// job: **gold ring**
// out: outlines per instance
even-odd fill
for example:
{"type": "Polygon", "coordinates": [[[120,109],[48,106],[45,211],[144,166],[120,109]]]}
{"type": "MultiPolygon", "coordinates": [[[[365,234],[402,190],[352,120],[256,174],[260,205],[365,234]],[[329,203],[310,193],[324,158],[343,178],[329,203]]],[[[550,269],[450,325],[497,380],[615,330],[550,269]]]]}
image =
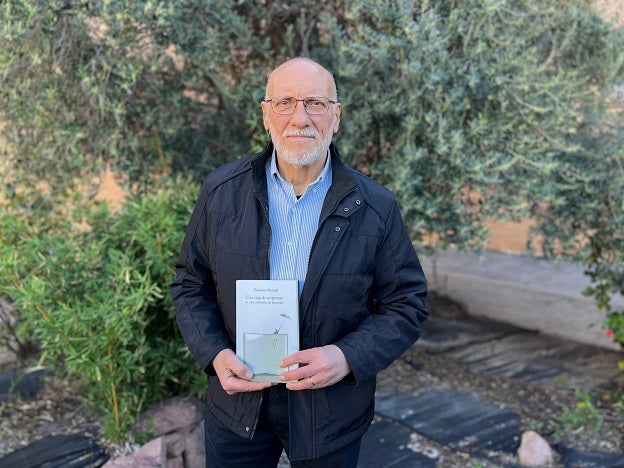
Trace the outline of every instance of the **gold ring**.
{"type": "Polygon", "coordinates": [[[311,377],[309,376],[308,378],[310,381],[312,385],[313,388],[315,386],[315,384],[311,377]]]}

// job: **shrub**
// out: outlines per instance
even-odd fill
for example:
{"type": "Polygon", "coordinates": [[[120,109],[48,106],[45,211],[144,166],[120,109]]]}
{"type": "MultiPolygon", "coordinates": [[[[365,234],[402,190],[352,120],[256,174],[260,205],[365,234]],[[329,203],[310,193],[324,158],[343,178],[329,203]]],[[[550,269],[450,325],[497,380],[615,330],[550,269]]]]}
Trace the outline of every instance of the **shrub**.
{"type": "MultiPolygon", "coordinates": [[[[168,287],[173,278],[173,268],[198,187],[185,179],[169,179],[157,187],[128,201],[118,213],[111,213],[105,205],[86,205],[75,208],[63,222],[51,229],[46,229],[47,221],[54,222],[57,217],[24,219],[20,225],[20,236],[2,236],[2,265],[13,267],[10,276],[16,287],[12,291],[12,300],[24,317],[28,330],[40,341],[42,352],[41,359],[56,369],[78,375],[83,389],[103,416],[106,437],[116,440],[122,438],[142,407],[171,394],[200,392],[205,384],[177,331],[168,287]]],[[[14,214],[3,216],[2,223],[16,219],[14,214]]]]}

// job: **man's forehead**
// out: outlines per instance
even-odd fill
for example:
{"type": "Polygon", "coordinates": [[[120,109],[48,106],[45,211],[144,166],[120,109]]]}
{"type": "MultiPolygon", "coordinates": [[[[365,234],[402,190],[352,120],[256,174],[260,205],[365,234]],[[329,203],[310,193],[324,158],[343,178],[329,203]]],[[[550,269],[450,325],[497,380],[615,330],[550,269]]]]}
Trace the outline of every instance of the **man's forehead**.
{"type": "Polygon", "coordinates": [[[310,59],[303,57],[292,59],[285,62],[275,68],[274,72],[278,72],[278,71],[295,69],[300,70],[310,70],[312,69],[326,72],[325,68],[318,63],[310,59]]]}
{"type": "Polygon", "coordinates": [[[313,93],[324,95],[331,91],[331,76],[328,71],[314,62],[308,60],[296,59],[285,63],[275,69],[269,77],[268,88],[270,92],[282,95],[294,95],[294,93],[304,92],[310,95],[316,95],[313,93]]]}
{"type": "Polygon", "coordinates": [[[292,77],[286,76],[286,77],[275,79],[270,88],[275,93],[282,95],[295,96],[301,93],[314,96],[315,95],[323,95],[330,91],[330,87],[326,79],[321,76],[316,79],[309,79],[312,77],[292,77]]]}

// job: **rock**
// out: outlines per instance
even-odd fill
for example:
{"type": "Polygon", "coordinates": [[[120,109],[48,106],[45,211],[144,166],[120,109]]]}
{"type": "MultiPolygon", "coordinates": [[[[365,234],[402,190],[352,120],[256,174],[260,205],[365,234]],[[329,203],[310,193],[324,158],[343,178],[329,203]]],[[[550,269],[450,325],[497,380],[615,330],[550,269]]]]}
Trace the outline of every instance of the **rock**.
{"type": "Polygon", "coordinates": [[[525,431],[522,435],[520,447],[518,448],[517,455],[519,465],[526,467],[544,467],[551,466],[554,462],[555,457],[554,452],[546,440],[537,433],[533,431],[525,431]]]}
{"type": "Polygon", "coordinates": [[[204,424],[203,419],[194,430],[190,433],[189,437],[186,441],[185,459],[189,467],[205,468],[205,439],[204,424]]]}
{"type": "Polygon", "coordinates": [[[163,461],[166,460],[167,454],[166,445],[161,437],[154,439],[141,447],[135,454],[141,457],[156,460],[161,463],[161,466],[165,466],[164,465],[163,461]]]}
{"type": "Polygon", "coordinates": [[[168,458],[174,458],[182,456],[186,449],[186,442],[189,436],[189,432],[184,431],[167,435],[164,439],[166,444],[166,452],[168,458]]]}
{"type": "Polygon", "coordinates": [[[142,434],[150,434],[157,437],[139,449],[136,453],[118,458],[106,464],[103,468],[150,468],[154,467],[177,468],[205,468],[205,454],[202,403],[197,399],[192,398],[174,397],[147,410],[139,418],[136,431],[142,434]]]}
{"type": "Polygon", "coordinates": [[[142,468],[163,467],[167,467],[167,457],[166,448],[162,438],[157,438],[152,440],[140,448],[136,453],[129,455],[120,457],[106,463],[102,468],[142,468]]]}
{"type": "Polygon", "coordinates": [[[138,422],[136,431],[140,434],[147,434],[156,437],[172,433],[185,428],[194,428],[201,421],[203,417],[201,401],[197,398],[179,397],[174,397],[150,408],[141,415],[138,422]]]}

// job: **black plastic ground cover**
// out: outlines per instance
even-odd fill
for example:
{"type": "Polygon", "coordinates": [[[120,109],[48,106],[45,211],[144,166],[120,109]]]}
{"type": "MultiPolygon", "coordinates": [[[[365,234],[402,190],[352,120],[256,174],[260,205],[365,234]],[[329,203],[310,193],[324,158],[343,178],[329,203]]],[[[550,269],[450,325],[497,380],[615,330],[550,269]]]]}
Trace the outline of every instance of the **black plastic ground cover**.
{"type": "Polygon", "coordinates": [[[480,458],[497,460],[501,454],[515,455],[521,440],[520,418],[517,414],[505,408],[493,404],[473,393],[449,389],[440,389],[430,391],[418,396],[404,395],[379,395],[376,402],[376,411],[379,415],[394,420],[439,443],[480,458]]]}
{"type": "Polygon", "coordinates": [[[93,468],[100,467],[110,458],[104,449],[92,438],[81,434],[67,434],[65,435],[51,435],[35,441],[28,445],[11,453],[0,459],[0,468],[93,468]]]}

